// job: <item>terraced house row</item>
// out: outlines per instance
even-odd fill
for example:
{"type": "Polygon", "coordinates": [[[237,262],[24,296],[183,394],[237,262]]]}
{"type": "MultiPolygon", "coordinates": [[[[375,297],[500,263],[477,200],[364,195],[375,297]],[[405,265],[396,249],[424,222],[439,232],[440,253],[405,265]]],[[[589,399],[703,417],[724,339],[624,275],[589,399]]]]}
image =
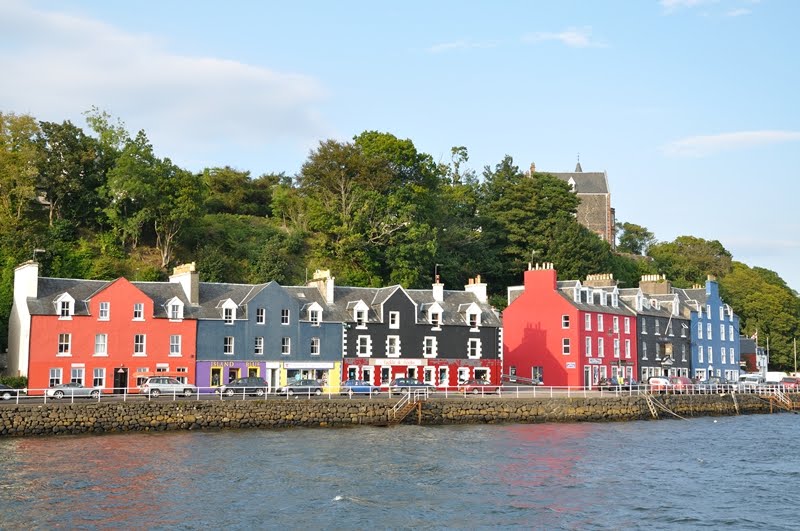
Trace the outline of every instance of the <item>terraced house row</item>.
{"type": "Polygon", "coordinates": [[[274,282],[254,285],[200,282],[194,263],[176,267],[168,282],[103,281],[39,277],[39,265],[31,260],[15,269],[14,298],[9,327],[8,373],[28,377],[32,391],[71,381],[117,394],[135,388],[152,375],[170,376],[209,390],[242,376],[260,376],[277,388],[294,379],[320,379],[327,392],[338,392],[342,379],[362,379],[384,388],[397,377],[413,377],[443,389],[473,377],[495,385],[506,382],[538,382],[554,386],[597,387],[604,378],[633,378],[643,381],[661,375],[739,378],[739,319],[721,299],[715,279],[690,289],[676,289],[662,276],[645,276],[637,288],[620,288],[610,274],[591,275],[585,280],[559,281],[552,264],[531,266],[524,274],[524,285],[508,288],[509,304],[501,317],[488,303],[487,286],[477,275],[461,290],[446,290],[437,275],[430,289],[406,289],[399,285],[381,288],[337,286],[329,271],[317,271],[307,286],[282,286],[274,282]]]}
{"type": "Polygon", "coordinates": [[[485,284],[474,278],[462,291],[446,290],[437,279],[430,290],[406,290],[401,285],[378,289],[337,286],[329,271],[317,271],[308,286],[285,287],[273,282],[255,285],[200,282],[194,263],[176,267],[168,282],[101,281],[39,277],[39,265],[31,260],[15,269],[14,299],[10,321],[8,366],[10,374],[28,376],[30,389],[35,390],[70,381],[116,393],[135,388],[152,375],[172,376],[202,388],[214,388],[241,376],[261,376],[276,388],[293,379],[313,378],[323,382],[327,391],[336,392],[343,377],[365,379],[384,388],[396,377],[415,377],[442,388],[456,385],[459,379],[478,377],[500,382],[501,327],[499,317],[488,304],[485,284]]]}

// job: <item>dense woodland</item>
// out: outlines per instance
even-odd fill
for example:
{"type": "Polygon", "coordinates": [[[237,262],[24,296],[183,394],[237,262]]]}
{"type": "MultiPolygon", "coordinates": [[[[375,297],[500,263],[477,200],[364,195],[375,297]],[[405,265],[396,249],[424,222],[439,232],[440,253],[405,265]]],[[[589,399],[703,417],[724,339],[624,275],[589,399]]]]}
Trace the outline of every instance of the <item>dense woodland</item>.
{"type": "Polygon", "coordinates": [[[95,108],[85,114],[86,126],[39,121],[33,116],[0,112],[0,348],[5,348],[15,266],[36,257],[43,276],[100,279],[165,280],[172,266],[195,260],[202,281],[258,283],[274,280],[284,285],[303,284],[311,270],[330,269],[340,285],[430,287],[436,268],[446,287],[458,289],[478,273],[486,280],[495,307],[504,308],[507,286],[520,284],[528,262],[553,262],[561,279],[583,279],[588,274],[612,272],[622,287],[637,286],[640,274],[663,273],[678,288],[704,282],[708,273],[718,276],[723,296],[742,319],[742,333],[770,339],[771,368],[794,368],[792,342],[798,331],[799,298],[775,272],[737,262],[719,242],[686,236],[660,243],[645,227],[631,223],[618,224],[618,252],[575,220],[578,199],[565,182],[546,174],[525,174],[509,155],[478,173],[468,167],[468,149],[454,146],[449,162],[439,162],[416,149],[412,141],[369,130],[346,142],[325,139],[312,151],[296,175],[270,174],[255,176],[231,165],[193,173],[158,155],[143,130],[132,136],[121,121],[95,108]]]}

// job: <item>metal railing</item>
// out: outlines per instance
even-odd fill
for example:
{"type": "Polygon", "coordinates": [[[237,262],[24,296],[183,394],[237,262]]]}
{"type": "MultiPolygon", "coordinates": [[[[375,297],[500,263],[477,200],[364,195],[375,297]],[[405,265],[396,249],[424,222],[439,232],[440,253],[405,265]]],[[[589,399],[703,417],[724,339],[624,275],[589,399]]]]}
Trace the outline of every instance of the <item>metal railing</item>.
{"type": "Polygon", "coordinates": [[[530,398],[636,396],[646,394],[670,394],[693,395],[724,394],[755,394],[765,396],[781,393],[799,400],[800,389],[774,384],[756,386],[735,384],[715,386],[691,385],[667,388],[660,386],[634,385],[591,387],[528,385],[454,386],[429,386],[405,392],[387,387],[378,387],[370,393],[356,393],[349,389],[335,386],[321,386],[317,388],[294,389],[290,392],[273,388],[266,388],[263,393],[253,388],[227,388],[225,392],[220,392],[220,387],[192,387],[192,393],[185,393],[183,388],[153,392],[145,392],[138,388],[61,388],[8,390],[0,393],[0,404],[62,403],[145,400],[256,400],[293,399],[361,400],[390,399],[399,394],[407,396],[423,395],[427,398],[442,399],[467,399],[492,397],[501,399],[530,398]]]}

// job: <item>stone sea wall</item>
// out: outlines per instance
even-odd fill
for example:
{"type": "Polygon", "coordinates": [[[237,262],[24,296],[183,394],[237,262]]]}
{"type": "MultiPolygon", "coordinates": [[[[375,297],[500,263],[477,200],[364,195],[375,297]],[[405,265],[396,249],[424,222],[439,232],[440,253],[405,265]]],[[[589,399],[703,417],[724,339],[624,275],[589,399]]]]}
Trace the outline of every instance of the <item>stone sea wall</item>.
{"type": "MultiPolygon", "coordinates": [[[[5,406],[0,408],[0,436],[34,436],[68,434],[136,432],[147,431],[236,429],[242,428],[339,427],[359,425],[386,425],[395,401],[386,399],[332,400],[313,399],[313,400],[179,401],[58,403],[5,406]]],[[[586,398],[489,398],[471,397],[463,399],[430,400],[422,404],[421,412],[412,411],[402,423],[430,425],[461,424],[624,421],[653,419],[647,403],[642,396],[586,398]]],[[[740,413],[770,413],[770,404],[762,398],[752,395],[736,395],[736,405],[731,395],[672,395],[657,398],[659,402],[681,417],[729,415],[740,413]]],[[[659,410],[659,418],[676,418],[663,410],[659,410]]]]}

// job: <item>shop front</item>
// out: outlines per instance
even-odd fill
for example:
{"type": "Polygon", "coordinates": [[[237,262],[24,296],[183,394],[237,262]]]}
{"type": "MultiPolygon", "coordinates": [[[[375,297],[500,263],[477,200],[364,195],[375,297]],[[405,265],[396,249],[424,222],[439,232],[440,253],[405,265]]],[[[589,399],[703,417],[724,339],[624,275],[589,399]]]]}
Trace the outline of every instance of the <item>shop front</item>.
{"type": "Polygon", "coordinates": [[[314,379],[322,382],[324,393],[338,393],[340,387],[341,363],[337,362],[314,361],[312,362],[284,362],[280,374],[280,385],[285,385],[289,382],[296,380],[307,379],[314,379]]]}
{"type": "Polygon", "coordinates": [[[198,388],[211,390],[241,377],[263,377],[272,389],[276,388],[280,381],[280,362],[265,362],[249,360],[225,360],[223,361],[198,361],[196,369],[196,379],[198,388]]]}
{"type": "Polygon", "coordinates": [[[391,381],[397,378],[414,378],[442,389],[456,387],[462,382],[473,378],[486,380],[494,384],[499,384],[501,369],[499,360],[427,359],[375,359],[347,358],[344,362],[344,379],[360,379],[385,389],[390,385],[391,381]]]}

